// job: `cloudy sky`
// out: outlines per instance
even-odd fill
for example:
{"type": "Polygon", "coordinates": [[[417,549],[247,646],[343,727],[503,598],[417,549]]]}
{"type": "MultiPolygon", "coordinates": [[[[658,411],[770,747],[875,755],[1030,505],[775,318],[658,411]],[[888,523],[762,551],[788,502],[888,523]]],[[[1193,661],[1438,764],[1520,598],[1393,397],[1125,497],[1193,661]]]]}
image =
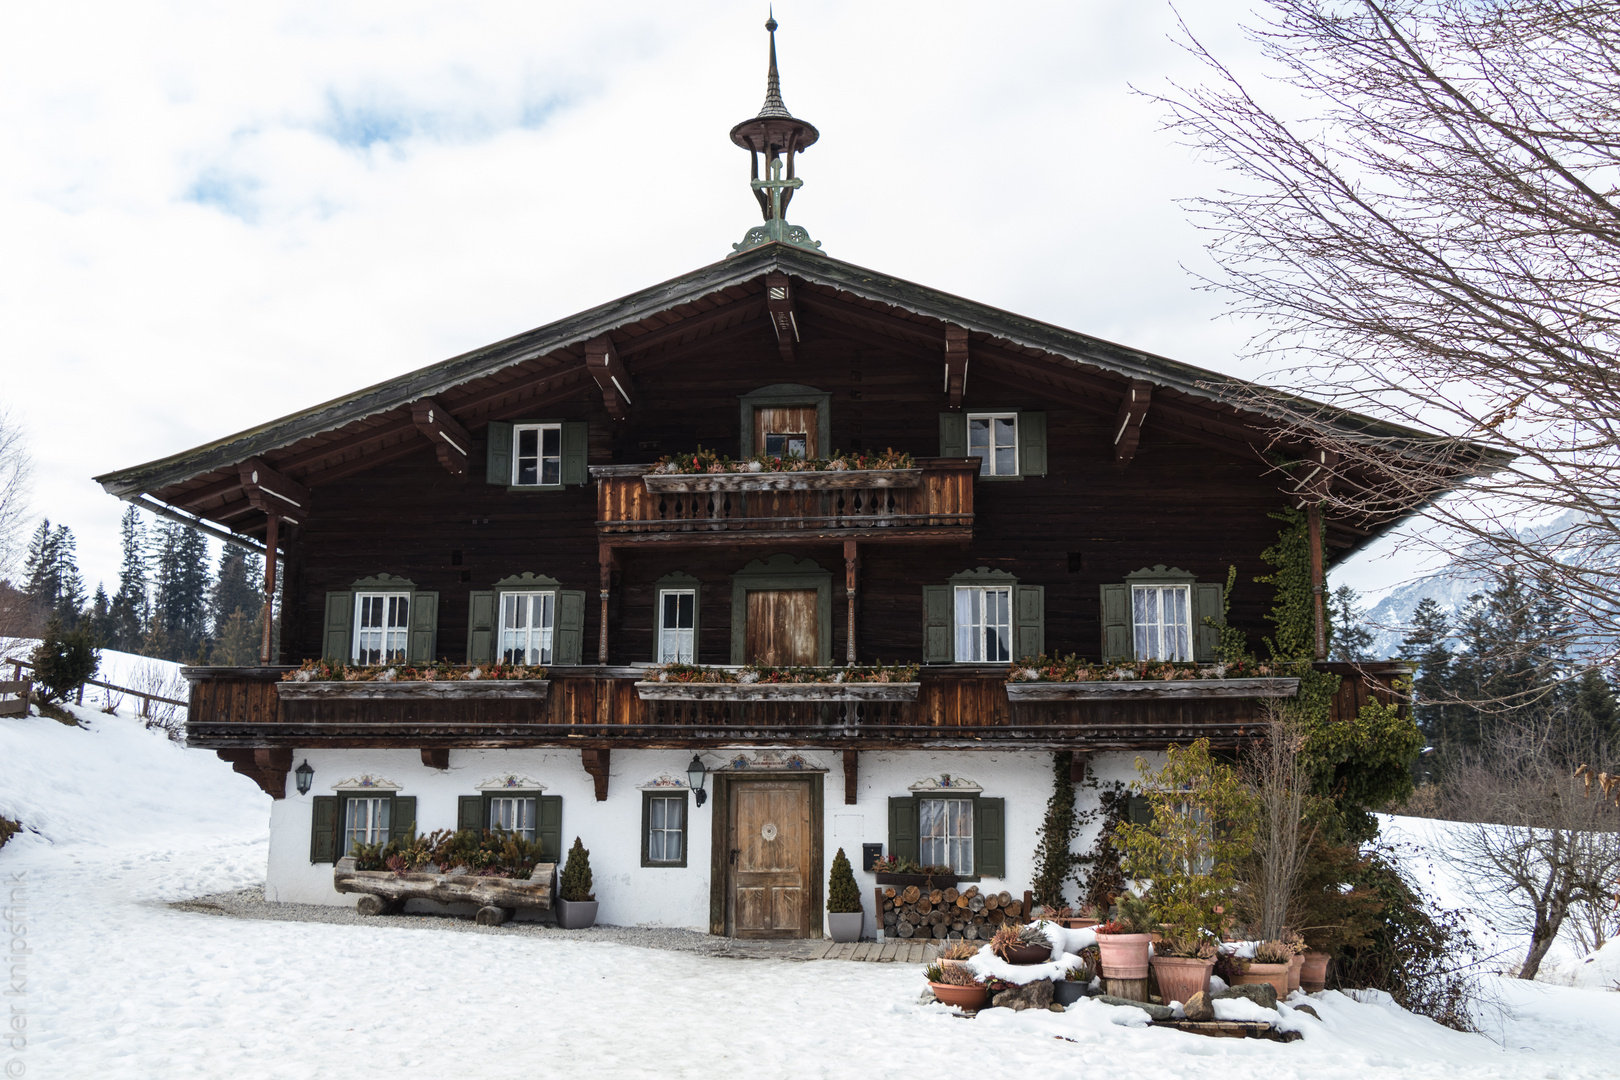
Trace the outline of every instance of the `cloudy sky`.
{"type": "MultiPolygon", "coordinates": [[[[413,3],[58,3],[9,6],[0,55],[0,400],[27,426],[36,463],[33,509],[74,529],[87,582],[116,584],[118,504],[89,477],[172,453],[567,315],[719,259],[757,218],[743,154],[726,132],[760,108],[766,50],[763,3],[413,3]]],[[[839,258],[1201,366],[1253,377],[1263,373],[1240,358],[1246,333],[1187,272],[1204,264],[1200,239],[1175,201],[1215,189],[1222,180],[1161,129],[1159,108],[1130,92],[1200,75],[1176,44],[1168,5],[1128,0],[988,5],[781,0],[779,50],[787,105],[823,132],[803,161],[792,217],[839,258]]],[[[1205,0],[1188,11],[1195,32],[1241,70],[1249,52],[1235,25],[1247,5],[1205,0]]],[[[1387,561],[1354,567],[1346,579],[1366,589],[1399,575],[1387,561]]]]}

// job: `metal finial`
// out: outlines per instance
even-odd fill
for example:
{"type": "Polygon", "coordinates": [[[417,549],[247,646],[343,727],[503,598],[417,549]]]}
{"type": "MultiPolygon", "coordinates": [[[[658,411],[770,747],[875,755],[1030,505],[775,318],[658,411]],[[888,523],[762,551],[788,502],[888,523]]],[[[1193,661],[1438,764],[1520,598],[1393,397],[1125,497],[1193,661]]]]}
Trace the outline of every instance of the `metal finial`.
{"type": "Polygon", "coordinates": [[[777,24],[772,14],[764,25],[770,34],[769,60],[765,101],[757,117],[791,117],[782,99],[774,38],[774,33],[777,28],[777,24]]]}

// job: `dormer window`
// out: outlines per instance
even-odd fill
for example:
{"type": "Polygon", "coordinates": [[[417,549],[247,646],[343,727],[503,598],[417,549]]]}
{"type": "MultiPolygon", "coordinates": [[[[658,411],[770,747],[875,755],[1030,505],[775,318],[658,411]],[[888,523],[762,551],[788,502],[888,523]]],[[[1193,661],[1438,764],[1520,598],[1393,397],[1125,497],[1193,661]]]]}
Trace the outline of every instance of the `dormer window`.
{"type": "Polygon", "coordinates": [[[562,463],[562,426],[559,422],[538,424],[518,424],[513,427],[514,445],[512,486],[556,485],[561,483],[562,463]]]}

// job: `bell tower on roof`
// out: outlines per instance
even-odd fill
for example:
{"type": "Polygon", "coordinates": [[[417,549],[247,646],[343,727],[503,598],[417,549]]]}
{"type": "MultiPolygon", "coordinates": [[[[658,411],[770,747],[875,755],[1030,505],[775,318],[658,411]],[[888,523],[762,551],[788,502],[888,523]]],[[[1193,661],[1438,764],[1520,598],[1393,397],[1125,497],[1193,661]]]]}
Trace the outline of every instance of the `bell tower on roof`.
{"type": "Polygon", "coordinates": [[[772,15],[764,25],[770,35],[766,96],[763,107],[756,116],[733,127],[729,135],[734,143],[751,153],[751,184],[765,223],[750,229],[740,243],[732,245],[734,255],[766,243],[776,242],[819,253],[820,243],[811,239],[805,228],[788,224],[785,214],[794,192],[804,182],[795,175],[795,156],[817,141],[820,133],[813,125],[792,115],[784,104],[781,93],[774,35],[778,25],[772,15]],[[761,158],[764,158],[765,178],[761,178],[761,158]]]}

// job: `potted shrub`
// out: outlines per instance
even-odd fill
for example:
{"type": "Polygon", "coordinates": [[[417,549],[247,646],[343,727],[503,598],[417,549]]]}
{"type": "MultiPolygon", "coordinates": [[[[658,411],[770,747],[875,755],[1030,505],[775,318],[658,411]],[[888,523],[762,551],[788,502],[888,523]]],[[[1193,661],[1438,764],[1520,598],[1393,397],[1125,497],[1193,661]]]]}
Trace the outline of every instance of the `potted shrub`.
{"type": "Polygon", "coordinates": [[[1090,994],[1090,984],[1094,977],[1094,973],[1088,966],[1070,967],[1062,979],[1054,980],[1054,1001],[1067,1006],[1090,994]]]}
{"type": "Polygon", "coordinates": [[[587,928],[594,924],[597,915],[598,903],[592,892],[592,874],[589,862],[589,853],[577,836],[566,858],[561,877],[557,907],[557,922],[559,927],[565,929],[587,928]]]}
{"type": "Polygon", "coordinates": [[[829,876],[827,908],[829,929],[833,940],[840,943],[859,941],[863,929],[864,913],[858,886],[854,878],[851,865],[843,849],[838,848],[829,876]]]}
{"type": "Polygon", "coordinates": [[[1052,957],[1052,944],[1041,929],[1039,923],[1031,923],[1021,927],[1004,924],[993,935],[990,946],[992,952],[1008,963],[1024,965],[1048,962],[1052,957]]]}
{"type": "Polygon", "coordinates": [[[966,962],[979,953],[981,946],[965,940],[951,941],[939,957],[938,964],[943,969],[958,967],[967,968],[966,962]]]}
{"type": "Polygon", "coordinates": [[[1148,977],[1151,917],[1144,900],[1131,892],[1119,896],[1116,916],[1095,929],[1102,976],[1110,980],[1144,980],[1148,977]]]}
{"type": "Polygon", "coordinates": [[[1276,991],[1278,1001],[1288,997],[1289,970],[1295,953],[1286,942],[1274,940],[1261,942],[1256,947],[1253,959],[1244,962],[1242,972],[1236,975],[1235,981],[1239,984],[1251,984],[1270,983],[1276,991]]]}
{"type": "Polygon", "coordinates": [[[988,1001],[989,991],[967,968],[958,966],[946,968],[936,964],[928,967],[924,973],[936,999],[947,1006],[955,1006],[972,1011],[983,1008],[988,1001]]]}

